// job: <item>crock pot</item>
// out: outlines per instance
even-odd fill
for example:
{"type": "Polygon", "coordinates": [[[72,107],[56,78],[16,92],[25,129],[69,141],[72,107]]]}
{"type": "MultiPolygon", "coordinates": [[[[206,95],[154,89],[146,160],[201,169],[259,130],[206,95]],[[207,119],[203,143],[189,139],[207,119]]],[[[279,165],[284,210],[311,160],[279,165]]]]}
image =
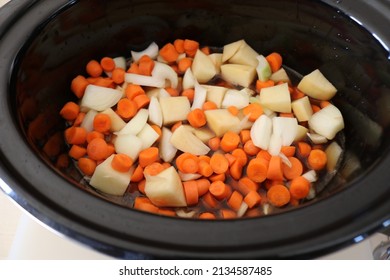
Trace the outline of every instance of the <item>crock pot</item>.
{"type": "Polygon", "coordinates": [[[170,1],[156,0],[114,1],[92,0],[73,1],[27,0],[13,0],[0,10],[0,178],[1,188],[14,200],[33,215],[54,229],[101,252],[123,259],[134,258],[261,258],[273,259],[311,258],[342,248],[390,224],[390,161],[389,148],[390,100],[389,25],[390,3],[386,1],[364,1],[254,0],[170,1]],[[70,97],[69,85],[72,78],[83,71],[87,60],[104,56],[129,55],[129,50],[141,50],[153,41],[161,45],[176,38],[189,38],[197,40],[206,45],[219,46],[243,38],[260,53],[281,52],[286,66],[303,75],[318,67],[339,90],[335,103],[341,109],[346,122],[344,156],[339,172],[316,198],[296,209],[261,217],[232,220],[194,220],[159,216],[134,210],[128,207],[124,198],[115,199],[102,195],[79,183],[81,176],[74,170],[65,172],[56,168],[54,163],[42,153],[43,140],[62,129],[64,125],[56,112],[70,97]]]}

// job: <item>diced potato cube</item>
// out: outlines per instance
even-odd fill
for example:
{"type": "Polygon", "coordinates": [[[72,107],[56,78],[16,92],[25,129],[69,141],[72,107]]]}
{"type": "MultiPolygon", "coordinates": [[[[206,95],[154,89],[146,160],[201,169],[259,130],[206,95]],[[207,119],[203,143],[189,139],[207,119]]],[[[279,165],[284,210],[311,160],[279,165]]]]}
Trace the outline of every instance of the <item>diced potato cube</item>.
{"type": "Polygon", "coordinates": [[[291,111],[291,99],[290,94],[287,82],[282,84],[278,85],[261,89],[259,100],[261,105],[273,111],[277,112],[290,113],[291,111]]]}
{"type": "Polygon", "coordinates": [[[190,103],[187,97],[185,96],[179,96],[175,97],[167,97],[159,99],[161,108],[163,115],[163,125],[169,125],[174,123],[180,121],[186,120],[187,116],[190,111],[190,103]]]}
{"type": "Polygon", "coordinates": [[[336,94],[337,90],[317,68],[316,70],[305,76],[304,76],[298,85],[298,89],[305,93],[307,95],[313,98],[321,100],[329,100],[336,94]]]}
{"type": "Polygon", "coordinates": [[[205,83],[212,79],[217,73],[216,67],[215,66],[213,62],[209,57],[209,56],[204,53],[200,50],[198,49],[192,63],[191,69],[192,69],[193,74],[199,83],[205,83]]]}
{"type": "Polygon", "coordinates": [[[214,110],[209,110],[205,111],[205,112],[207,123],[211,130],[219,137],[223,136],[227,131],[236,131],[237,129],[240,125],[240,120],[237,116],[233,116],[227,109],[218,109],[214,110]]]}
{"type": "Polygon", "coordinates": [[[219,86],[207,85],[202,85],[203,87],[207,89],[207,95],[206,100],[214,102],[217,106],[219,108],[220,108],[225,94],[228,89],[224,87],[219,86]]]}
{"type": "Polygon", "coordinates": [[[225,64],[221,66],[221,72],[223,79],[233,84],[238,85],[245,87],[249,87],[249,86],[254,80],[257,74],[256,69],[254,66],[245,65],[237,64],[225,64]]]}
{"type": "Polygon", "coordinates": [[[292,102],[292,104],[291,104],[294,115],[295,115],[299,122],[308,121],[311,117],[313,113],[312,107],[309,99],[308,96],[305,96],[305,97],[298,99],[292,102]]]}

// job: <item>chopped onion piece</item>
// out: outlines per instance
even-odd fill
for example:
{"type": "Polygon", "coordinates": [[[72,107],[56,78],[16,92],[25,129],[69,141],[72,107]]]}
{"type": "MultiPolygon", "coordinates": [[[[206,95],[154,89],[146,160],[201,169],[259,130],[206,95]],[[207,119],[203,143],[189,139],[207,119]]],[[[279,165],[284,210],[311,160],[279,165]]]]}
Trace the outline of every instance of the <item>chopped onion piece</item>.
{"type": "Polygon", "coordinates": [[[89,110],[86,114],[80,126],[86,129],[87,132],[93,131],[94,130],[93,125],[93,123],[95,116],[99,113],[95,110],[89,110]]]}
{"type": "Polygon", "coordinates": [[[273,132],[271,135],[269,143],[268,152],[273,156],[278,156],[280,153],[282,145],[282,136],[278,133],[273,132]]]}
{"type": "Polygon", "coordinates": [[[197,81],[196,80],[192,72],[191,68],[188,68],[184,74],[182,81],[182,84],[183,90],[187,89],[194,88],[197,81]]]}
{"type": "Polygon", "coordinates": [[[250,135],[254,145],[264,150],[268,150],[268,149],[270,142],[272,130],[272,119],[267,116],[263,114],[255,121],[250,131],[250,135]]]}
{"type": "Polygon", "coordinates": [[[313,144],[324,144],[328,142],[328,139],[326,137],[316,133],[307,133],[307,135],[313,144]]]}
{"type": "Polygon", "coordinates": [[[131,51],[131,54],[134,62],[138,62],[140,58],[144,55],[148,55],[151,59],[156,59],[158,55],[159,49],[158,45],[154,42],[153,42],[144,50],[139,52],[131,51]]]}
{"type": "Polygon", "coordinates": [[[292,166],[291,162],[286,155],[281,152],[280,151],[279,156],[284,164],[286,164],[290,169],[292,166]]]}
{"type": "Polygon", "coordinates": [[[301,176],[303,177],[308,180],[308,181],[312,183],[317,181],[318,179],[318,178],[317,174],[315,170],[310,170],[308,171],[301,176]]]}
{"type": "Polygon", "coordinates": [[[325,152],[327,156],[327,168],[328,172],[332,172],[335,171],[338,163],[343,151],[339,144],[336,142],[332,142],[325,150],[325,152]]]}
{"type": "Polygon", "coordinates": [[[92,109],[98,111],[103,111],[117,104],[117,103],[122,97],[122,92],[115,89],[108,88],[89,84],[86,88],[85,92],[81,101],[80,106],[84,108],[92,109]]]}
{"type": "Polygon", "coordinates": [[[179,217],[184,218],[190,218],[195,217],[193,216],[197,213],[196,212],[192,210],[193,211],[190,211],[186,212],[186,211],[182,209],[178,209],[177,211],[176,209],[176,213],[179,217]]]}
{"type": "Polygon", "coordinates": [[[231,106],[234,106],[238,108],[236,109],[242,109],[247,106],[249,105],[249,96],[245,90],[244,89],[239,91],[240,90],[229,89],[225,94],[222,103],[221,107],[223,108],[227,108],[231,106]]]}
{"type": "Polygon", "coordinates": [[[154,67],[152,71],[152,77],[154,77],[160,80],[163,80],[165,85],[165,80],[168,80],[170,83],[170,87],[175,88],[177,88],[178,84],[178,77],[177,73],[173,70],[173,68],[168,65],[164,63],[159,62],[155,62],[154,67]]]}
{"type": "Polygon", "coordinates": [[[158,100],[156,97],[152,97],[151,96],[148,110],[149,114],[149,121],[153,124],[157,125],[157,126],[161,127],[163,122],[163,118],[162,111],[158,100]]]}
{"type": "Polygon", "coordinates": [[[141,131],[146,124],[148,119],[149,114],[147,109],[140,109],[136,115],[117,133],[115,134],[120,135],[129,134],[136,135],[141,131]]]}
{"type": "Polygon", "coordinates": [[[242,217],[246,212],[248,208],[248,205],[244,202],[242,202],[239,209],[237,211],[237,217],[242,217]]]}
{"type": "Polygon", "coordinates": [[[165,127],[162,128],[162,133],[161,138],[159,144],[160,157],[166,162],[171,162],[174,158],[177,152],[177,149],[172,145],[170,141],[172,134],[171,130],[165,127]]]}
{"type": "Polygon", "coordinates": [[[178,173],[180,177],[183,182],[193,180],[200,179],[198,178],[202,177],[202,175],[198,173],[184,173],[180,171],[178,171],[178,173]]]}
{"type": "Polygon", "coordinates": [[[207,89],[202,86],[196,82],[195,87],[194,95],[194,99],[191,108],[191,110],[198,109],[202,109],[204,103],[205,103],[207,95],[207,89]]]}
{"type": "Polygon", "coordinates": [[[161,78],[162,77],[148,76],[130,73],[125,73],[125,81],[128,83],[136,84],[142,86],[147,86],[161,88],[165,87],[165,79],[161,78]]]}

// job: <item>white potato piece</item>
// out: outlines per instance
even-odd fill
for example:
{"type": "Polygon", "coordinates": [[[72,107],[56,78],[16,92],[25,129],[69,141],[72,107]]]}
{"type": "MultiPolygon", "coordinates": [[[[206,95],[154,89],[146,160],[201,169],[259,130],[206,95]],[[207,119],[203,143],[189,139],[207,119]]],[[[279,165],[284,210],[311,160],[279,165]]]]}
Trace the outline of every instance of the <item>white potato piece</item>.
{"type": "Polygon", "coordinates": [[[334,138],[336,134],[344,128],[344,122],[343,117],[341,113],[337,107],[332,104],[330,104],[319,111],[313,114],[309,121],[308,121],[310,129],[323,136],[330,140],[334,138]]]}
{"type": "Polygon", "coordinates": [[[216,67],[215,66],[213,62],[209,57],[209,56],[204,53],[199,49],[198,49],[193,60],[191,67],[191,69],[195,78],[196,78],[199,83],[205,83],[212,79],[217,73],[216,67]]]}
{"type": "Polygon", "coordinates": [[[228,44],[223,47],[222,61],[223,63],[229,60],[239,49],[241,45],[245,43],[245,41],[243,40],[238,40],[240,41],[233,42],[228,44]]]}
{"type": "Polygon", "coordinates": [[[319,69],[317,69],[305,76],[304,76],[298,85],[297,88],[310,97],[315,98],[321,100],[329,100],[336,94],[337,90],[329,80],[321,73],[319,69]]]}
{"type": "Polygon", "coordinates": [[[258,63],[257,59],[256,59],[259,55],[255,50],[244,41],[239,47],[232,57],[231,56],[228,60],[229,63],[237,64],[248,65],[255,67],[257,67],[258,63]]]}
{"type": "Polygon", "coordinates": [[[187,206],[184,192],[182,183],[180,178],[177,172],[173,166],[172,166],[160,172],[158,175],[153,176],[147,175],[145,177],[146,181],[145,188],[145,192],[146,196],[150,199],[153,204],[160,207],[182,207],[187,206]]]}
{"type": "Polygon", "coordinates": [[[221,66],[221,72],[222,78],[231,83],[235,85],[239,85],[245,87],[249,87],[249,86],[254,80],[256,76],[256,68],[253,66],[237,64],[225,64],[221,66]]]}
{"type": "Polygon", "coordinates": [[[179,150],[183,152],[187,152],[196,155],[203,155],[207,154],[210,150],[210,148],[201,141],[198,137],[193,134],[192,130],[187,128],[187,126],[183,125],[181,125],[174,131],[171,137],[170,141],[173,146],[179,150]]]}
{"type": "Polygon", "coordinates": [[[134,117],[116,134],[119,135],[130,134],[134,135],[138,134],[146,124],[148,119],[149,113],[147,109],[140,109],[134,117]]]}
{"type": "Polygon", "coordinates": [[[210,60],[212,61],[215,67],[217,74],[221,73],[220,72],[220,68],[222,64],[222,58],[223,54],[221,53],[213,53],[209,55],[210,60]]]}
{"type": "Polygon", "coordinates": [[[117,196],[122,196],[125,192],[129,185],[132,174],[132,169],[128,172],[119,172],[112,168],[111,163],[114,156],[113,154],[104,161],[96,167],[94,174],[93,174],[89,183],[93,187],[104,193],[117,196]]]}
{"type": "Polygon", "coordinates": [[[124,128],[126,124],[121,117],[110,108],[109,108],[101,112],[105,114],[106,114],[110,117],[111,123],[110,131],[113,132],[117,132],[124,128]]]}
{"type": "Polygon", "coordinates": [[[202,85],[207,91],[206,101],[210,101],[215,103],[217,106],[217,108],[221,108],[222,101],[226,92],[228,89],[224,87],[219,86],[207,85],[202,85]]]}
{"type": "Polygon", "coordinates": [[[213,110],[206,110],[205,113],[208,126],[215,134],[216,136],[220,137],[224,135],[227,131],[236,131],[237,129],[240,125],[240,120],[237,116],[233,116],[227,109],[217,109],[213,110]]]}
{"type": "Polygon", "coordinates": [[[118,90],[99,86],[94,85],[90,84],[86,88],[85,92],[81,100],[80,105],[83,111],[86,111],[85,108],[94,110],[99,111],[103,111],[116,105],[118,101],[122,98],[122,92],[118,90]]]}
{"type": "Polygon", "coordinates": [[[159,135],[149,124],[145,124],[145,125],[141,131],[137,134],[137,137],[141,140],[142,144],[142,150],[143,150],[152,146],[156,141],[159,137],[159,135]]]}
{"type": "Polygon", "coordinates": [[[290,81],[290,79],[287,73],[284,68],[280,68],[280,69],[273,73],[272,74],[269,78],[276,83],[281,82],[289,83],[290,81]]]}
{"type": "Polygon", "coordinates": [[[163,125],[169,125],[174,123],[180,121],[186,120],[187,116],[190,111],[190,103],[187,97],[185,96],[178,96],[176,97],[170,97],[160,98],[160,104],[163,116],[163,125]]]}
{"type": "Polygon", "coordinates": [[[203,143],[207,143],[211,138],[215,137],[215,134],[210,128],[206,127],[202,127],[200,128],[196,128],[192,131],[194,135],[200,139],[203,143]]]}
{"type": "Polygon", "coordinates": [[[294,141],[298,141],[302,140],[306,137],[309,130],[305,127],[301,125],[298,125],[296,137],[295,137],[294,141]]]}
{"type": "Polygon", "coordinates": [[[86,129],[87,132],[90,132],[94,130],[93,125],[93,121],[95,117],[98,113],[96,110],[89,110],[85,115],[85,116],[80,126],[86,129]]]}
{"type": "Polygon", "coordinates": [[[291,103],[292,110],[295,116],[298,120],[299,122],[308,121],[311,117],[313,113],[313,110],[308,96],[305,96],[305,97],[295,100],[291,103]]]}
{"type": "Polygon", "coordinates": [[[143,144],[140,138],[135,135],[129,134],[125,134],[121,135],[118,135],[115,140],[114,145],[116,152],[125,154],[132,158],[135,161],[138,157],[138,156],[142,149],[143,145],[143,144]]]}
{"type": "Polygon", "coordinates": [[[290,113],[291,111],[291,98],[287,82],[282,84],[278,85],[261,89],[259,99],[261,105],[273,111],[277,112],[290,113]]]}
{"type": "Polygon", "coordinates": [[[342,148],[341,147],[337,142],[333,141],[333,142],[329,144],[327,148],[326,147],[325,152],[327,156],[327,170],[328,172],[332,172],[336,170],[337,165],[340,159],[343,152],[342,148]]]}
{"type": "Polygon", "coordinates": [[[177,149],[171,144],[170,140],[173,134],[169,128],[163,127],[162,129],[162,133],[161,138],[159,144],[159,149],[160,157],[166,162],[171,162],[174,158],[177,152],[177,149]]]}

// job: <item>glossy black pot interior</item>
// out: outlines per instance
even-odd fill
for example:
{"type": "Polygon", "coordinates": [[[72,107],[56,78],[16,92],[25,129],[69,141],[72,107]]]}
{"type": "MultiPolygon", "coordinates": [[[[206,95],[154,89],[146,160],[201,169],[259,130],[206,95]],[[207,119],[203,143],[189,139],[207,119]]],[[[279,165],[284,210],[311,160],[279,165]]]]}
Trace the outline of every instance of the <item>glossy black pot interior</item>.
{"type": "Polygon", "coordinates": [[[161,258],[311,258],[353,242],[355,237],[364,236],[378,229],[390,219],[389,125],[390,121],[390,69],[388,48],[390,37],[385,30],[390,22],[385,16],[390,10],[389,1],[353,1],[259,0],[140,1],[107,1],[99,0],[69,1],[26,1],[14,0],[0,11],[0,128],[3,136],[0,142],[2,188],[21,205],[41,220],[59,231],[101,251],[120,258],[156,257],[161,258]],[[284,64],[302,75],[319,68],[339,90],[335,103],[342,111],[346,122],[345,137],[345,155],[340,171],[326,189],[316,199],[302,207],[288,212],[257,218],[226,221],[208,221],[177,219],[152,215],[127,208],[123,199],[108,198],[78,184],[81,176],[74,170],[58,170],[49,158],[42,151],[42,147],[50,136],[63,129],[63,123],[58,117],[58,109],[72,97],[69,88],[71,79],[83,71],[87,60],[104,56],[129,56],[130,50],[141,50],[154,40],[160,45],[178,38],[192,38],[205,45],[218,46],[243,38],[260,53],[280,52],[284,58],[284,64]]]}

